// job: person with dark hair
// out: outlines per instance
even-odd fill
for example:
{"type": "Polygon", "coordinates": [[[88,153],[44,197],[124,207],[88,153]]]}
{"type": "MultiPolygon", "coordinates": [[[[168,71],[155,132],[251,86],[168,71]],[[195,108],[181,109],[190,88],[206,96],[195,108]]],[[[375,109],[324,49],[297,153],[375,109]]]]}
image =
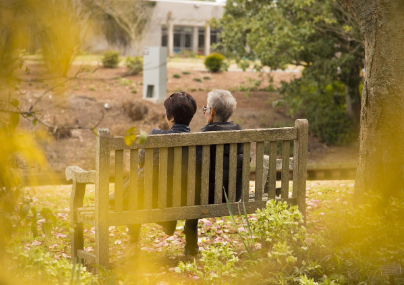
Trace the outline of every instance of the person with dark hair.
{"type": "MultiPolygon", "coordinates": [[[[177,92],[169,96],[164,102],[164,106],[166,110],[166,119],[170,130],[153,129],[149,134],[151,135],[158,134],[190,133],[189,125],[197,109],[197,105],[194,98],[189,94],[185,92],[177,92]]],[[[153,149],[153,185],[152,189],[145,189],[143,184],[139,183],[138,189],[139,193],[138,201],[139,209],[142,209],[143,201],[144,191],[153,191],[152,198],[153,196],[152,208],[157,208],[158,194],[159,162],[159,149],[153,149]]],[[[167,187],[167,205],[169,208],[172,204],[173,154],[173,148],[169,148],[168,150],[167,187]]],[[[128,232],[133,249],[137,247],[141,226],[140,224],[128,225],[128,232]]],[[[182,165],[182,186],[186,186],[186,181],[188,149],[183,146],[182,165]]],[[[177,221],[171,221],[158,223],[162,225],[164,233],[172,236],[176,228],[177,221]]],[[[142,149],[139,153],[139,182],[144,180],[145,150],[142,149]]],[[[124,200],[126,203],[123,207],[127,209],[129,179],[129,175],[124,182],[124,200]]],[[[114,205],[114,194],[110,195],[110,205],[114,205]]],[[[182,193],[187,192],[184,189],[182,193]]]]}

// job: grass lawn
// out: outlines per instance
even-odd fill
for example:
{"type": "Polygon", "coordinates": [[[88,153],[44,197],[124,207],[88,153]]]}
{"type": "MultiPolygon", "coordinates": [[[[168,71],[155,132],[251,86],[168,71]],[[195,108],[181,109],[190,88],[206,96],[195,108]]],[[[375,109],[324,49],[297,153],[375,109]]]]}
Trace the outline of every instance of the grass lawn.
{"type": "MultiPolygon", "coordinates": [[[[131,280],[142,280],[146,278],[153,284],[180,284],[199,283],[198,277],[192,273],[175,273],[175,268],[180,260],[184,262],[193,260],[184,256],[183,252],[185,240],[182,232],[184,221],[179,221],[174,235],[170,237],[163,233],[160,226],[153,224],[147,224],[142,226],[140,252],[134,257],[128,257],[129,237],[125,226],[110,227],[110,260],[113,273],[119,275],[123,274],[131,280]]],[[[17,231],[13,238],[14,243],[22,245],[26,251],[38,247],[50,252],[55,259],[70,259],[70,239],[69,200],[71,189],[71,185],[61,185],[59,186],[27,187],[25,195],[32,199],[31,205],[40,211],[44,207],[51,209],[56,216],[58,221],[52,232],[52,237],[47,241],[40,227],[41,220],[38,224],[39,236],[33,238],[28,225],[17,228],[17,231]]],[[[352,203],[353,181],[307,181],[307,227],[309,232],[321,231],[324,219],[332,212],[343,212],[345,207],[352,203]]],[[[199,221],[199,243],[201,251],[216,243],[227,244],[242,258],[245,250],[230,217],[203,219],[199,221]]],[[[85,249],[93,252],[95,234],[94,229],[89,226],[85,228],[85,249]]],[[[87,188],[85,199],[85,204],[91,205],[94,200],[94,186],[90,184],[87,188]]],[[[239,230],[243,231],[241,221],[237,219],[239,230]]],[[[254,185],[252,181],[249,188],[253,190],[254,185]]],[[[248,217],[255,220],[254,214],[248,217]]],[[[198,255],[196,261],[202,256],[198,255]]]]}

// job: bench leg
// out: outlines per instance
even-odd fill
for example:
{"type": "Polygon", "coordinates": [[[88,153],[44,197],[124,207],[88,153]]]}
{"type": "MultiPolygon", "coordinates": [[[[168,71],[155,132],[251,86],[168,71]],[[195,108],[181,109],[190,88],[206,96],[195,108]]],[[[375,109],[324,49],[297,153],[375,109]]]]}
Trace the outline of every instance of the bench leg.
{"type": "Polygon", "coordinates": [[[70,218],[73,229],[71,236],[71,258],[73,263],[77,256],[77,250],[81,250],[84,249],[84,243],[83,224],[78,222],[77,212],[77,208],[78,208],[83,206],[83,199],[84,197],[86,184],[82,183],[78,183],[74,181],[72,191],[70,205],[70,218]]]}

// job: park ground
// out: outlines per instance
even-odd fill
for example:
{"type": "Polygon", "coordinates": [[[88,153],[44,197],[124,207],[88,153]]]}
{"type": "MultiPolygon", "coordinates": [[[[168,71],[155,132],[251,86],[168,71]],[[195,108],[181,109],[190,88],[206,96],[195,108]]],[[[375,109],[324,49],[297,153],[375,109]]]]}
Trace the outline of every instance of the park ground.
{"type": "MultiPolygon", "coordinates": [[[[74,63],[68,74],[73,79],[51,90],[54,85],[61,82],[57,79],[45,78],[46,69],[35,57],[27,58],[28,73],[25,67],[21,70],[21,91],[24,95],[20,96],[20,105],[27,108],[40,98],[36,108],[46,122],[60,127],[67,126],[78,126],[91,127],[97,124],[104,115],[105,117],[97,127],[108,128],[113,135],[123,135],[127,129],[133,126],[148,133],[152,128],[166,128],[163,106],[142,101],[142,75],[121,77],[126,71],[122,61],[119,67],[114,69],[102,68],[99,56],[81,56],[74,63]]],[[[167,71],[167,94],[179,91],[187,91],[197,100],[198,109],[190,125],[192,132],[197,132],[205,123],[201,107],[206,104],[207,93],[215,88],[230,90],[237,100],[237,110],[231,119],[246,129],[292,126],[298,117],[292,118],[288,113],[277,92],[268,92],[269,78],[272,77],[274,86],[280,86],[282,81],[288,81],[301,74],[294,66],[285,70],[258,72],[248,69],[244,72],[232,63],[227,72],[209,73],[204,67],[202,59],[192,58],[184,59],[174,58],[168,60],[167,71]]],[[[77,165],[85,169],[95,169],[95,136],[90,130],[64,130],[54,133],[54,129],[44,127],[39,124],[35,127],[31,125],[22,119],[19,126],[44,131],[52,138],[42,143],[50,168],[41,172],[49,171],[62,173],[67,165],[77,165]]],[[[321,142],[314,136],[310,134],[309,143],[308,163],[333,163],[356,162],[358,155],[358,142],[346,146],[328,146],[321,142]]]]}
{"type": "MultiPolygon", "coordinates": [[[[140,249],[135,256],[128,256],[129,236],[125,227],[111,227],[109,236],[110,258],[112,273],[135,282],[147,279],[148,283],[139,284],[200,284],[204,283],[193,273],[176,273],[175,268],[181,262],[193,262],[193,258],[185,257],[183,253],[185,242],[184,236],[182,232],[184,221],[179,221],[174,236],[166,236],[159,225],[153,224],[143,225],[140,240],[140,249]]],[[[52,232],[52,237],[47,240],[41,230],[42,220],[38,221],[39,236],[32,238],[31,230],[29,225],[19,227],[13,238],[13,243],[24,248],[25,252],[34,251],[38,249],[47,252],[56,260],[70,259],[70,238],[69,201],[71,186],[61,185],[59,186],[46,186],[26,188],[25,195],[32,199],[31,206],[35,207],[38,211],[43,208],[50,208],[57,217],[57,223],[52,232]]],[[[307,228],[309,233],[320,233],[330,223],[327,217],[342,214],[352,205],[353,181],[307,181],[307,228]]],[[[201,252],[216,244],[227,245],[236,252],[240,259],[247,258],[241,239],[236,232],[236,228],[229,217],[201,219],[199,223],[199,244],[201,252]]],[[[95,230],[89,226],[85,230],[85,250],[94,251],[95,230]]],[[[94,200],[94,187],[90,185],[86,191],[85,204],[91,204],[94,200]]],[[[246,231],[239,218],[236,217],[237,227],[241,232],[246,231]]],[[[254,191],[254,182],[250,181],[250,191],[254,191]]],[[[257,240],[255,249],[260,251],[260,244],[257,240]]],[[[250,214],[249,220],[256,219],[255,214],[250,214]]],[[[200,263],[201,253],[196,258],[196,263],[200,263]]],[[[86,269],[91,271],[90,266],[86,269]]]]}

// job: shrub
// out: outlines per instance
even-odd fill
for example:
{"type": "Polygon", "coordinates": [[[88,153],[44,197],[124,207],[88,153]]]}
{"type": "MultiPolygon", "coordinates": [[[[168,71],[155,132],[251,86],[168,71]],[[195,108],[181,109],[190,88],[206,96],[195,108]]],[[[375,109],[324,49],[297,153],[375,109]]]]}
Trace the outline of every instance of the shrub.
{"type": "Polygon", "coordinates": [[[343,145],[352,141],[356,134],[355,133],[352,120],[347,116],[345,104],[345,88],[343,84],[337,81],[327,81],[327,77],[320,80],[313,79],[312,75],[303,71],[303,77],[294,80],[288,83],[284,82],[279,90],[288,108],[289,113],[292,117],[296,115],[303,116],[309,120],[309,130],[315,134],[321,141],[329,145],[343,145]]]}
{"type": "Polygon", "coordinates": [[[221,70],[222,64],[224,62],[225,58],[224,56],[218,53],[212,53],[206,57],[204,63],[207,69],[211,72],[217,72],[221,70]]]}
{"type": "Polygon", "coordinates": [[[118,65],[120,61],[119,52],[117,51],[111,51],[104,53],[104,55],[102,61],[104,67],[109,68],[116,68],[118,65]]]}
{"type": "Polygon", "coordinates": [[[192,73],[188,71],[183,71],[182,74],[185,75],[189,75],[192,73]]]}
{"type": "Polygon", "coordinates": [[[172,76],[175,78],[179,78],[182,76],[180,74],[176,73],[172,76]]]}
{"type": "Polygon", "coordinates": [[[194,78],[193,80],[197,82],[202,82],[202,79],[198,78],[194,78]]]}
{"type": "Polygon", "coordinates": [[[127,100],[123,102],[122,106],[127,116],[131,118],[134,121],[138,120],[142,120],[148,113],[149,109],[146,103],[139,99],[134,99],[136,100],[127,100]]]}
{"type": "Polygon", "coordinates": [[[210,80],[212,78],[209,76],[204,76],[203,79],[206,80],[210,80]]]}
{"type": "Polygon", "coordinates": [[[129,75],[136,75],[143,71],[143,58],[139,56],[135,57],[129,56],[127,58],[126,56],[125,64],[128,70],[127,73],[129,75]]]}

